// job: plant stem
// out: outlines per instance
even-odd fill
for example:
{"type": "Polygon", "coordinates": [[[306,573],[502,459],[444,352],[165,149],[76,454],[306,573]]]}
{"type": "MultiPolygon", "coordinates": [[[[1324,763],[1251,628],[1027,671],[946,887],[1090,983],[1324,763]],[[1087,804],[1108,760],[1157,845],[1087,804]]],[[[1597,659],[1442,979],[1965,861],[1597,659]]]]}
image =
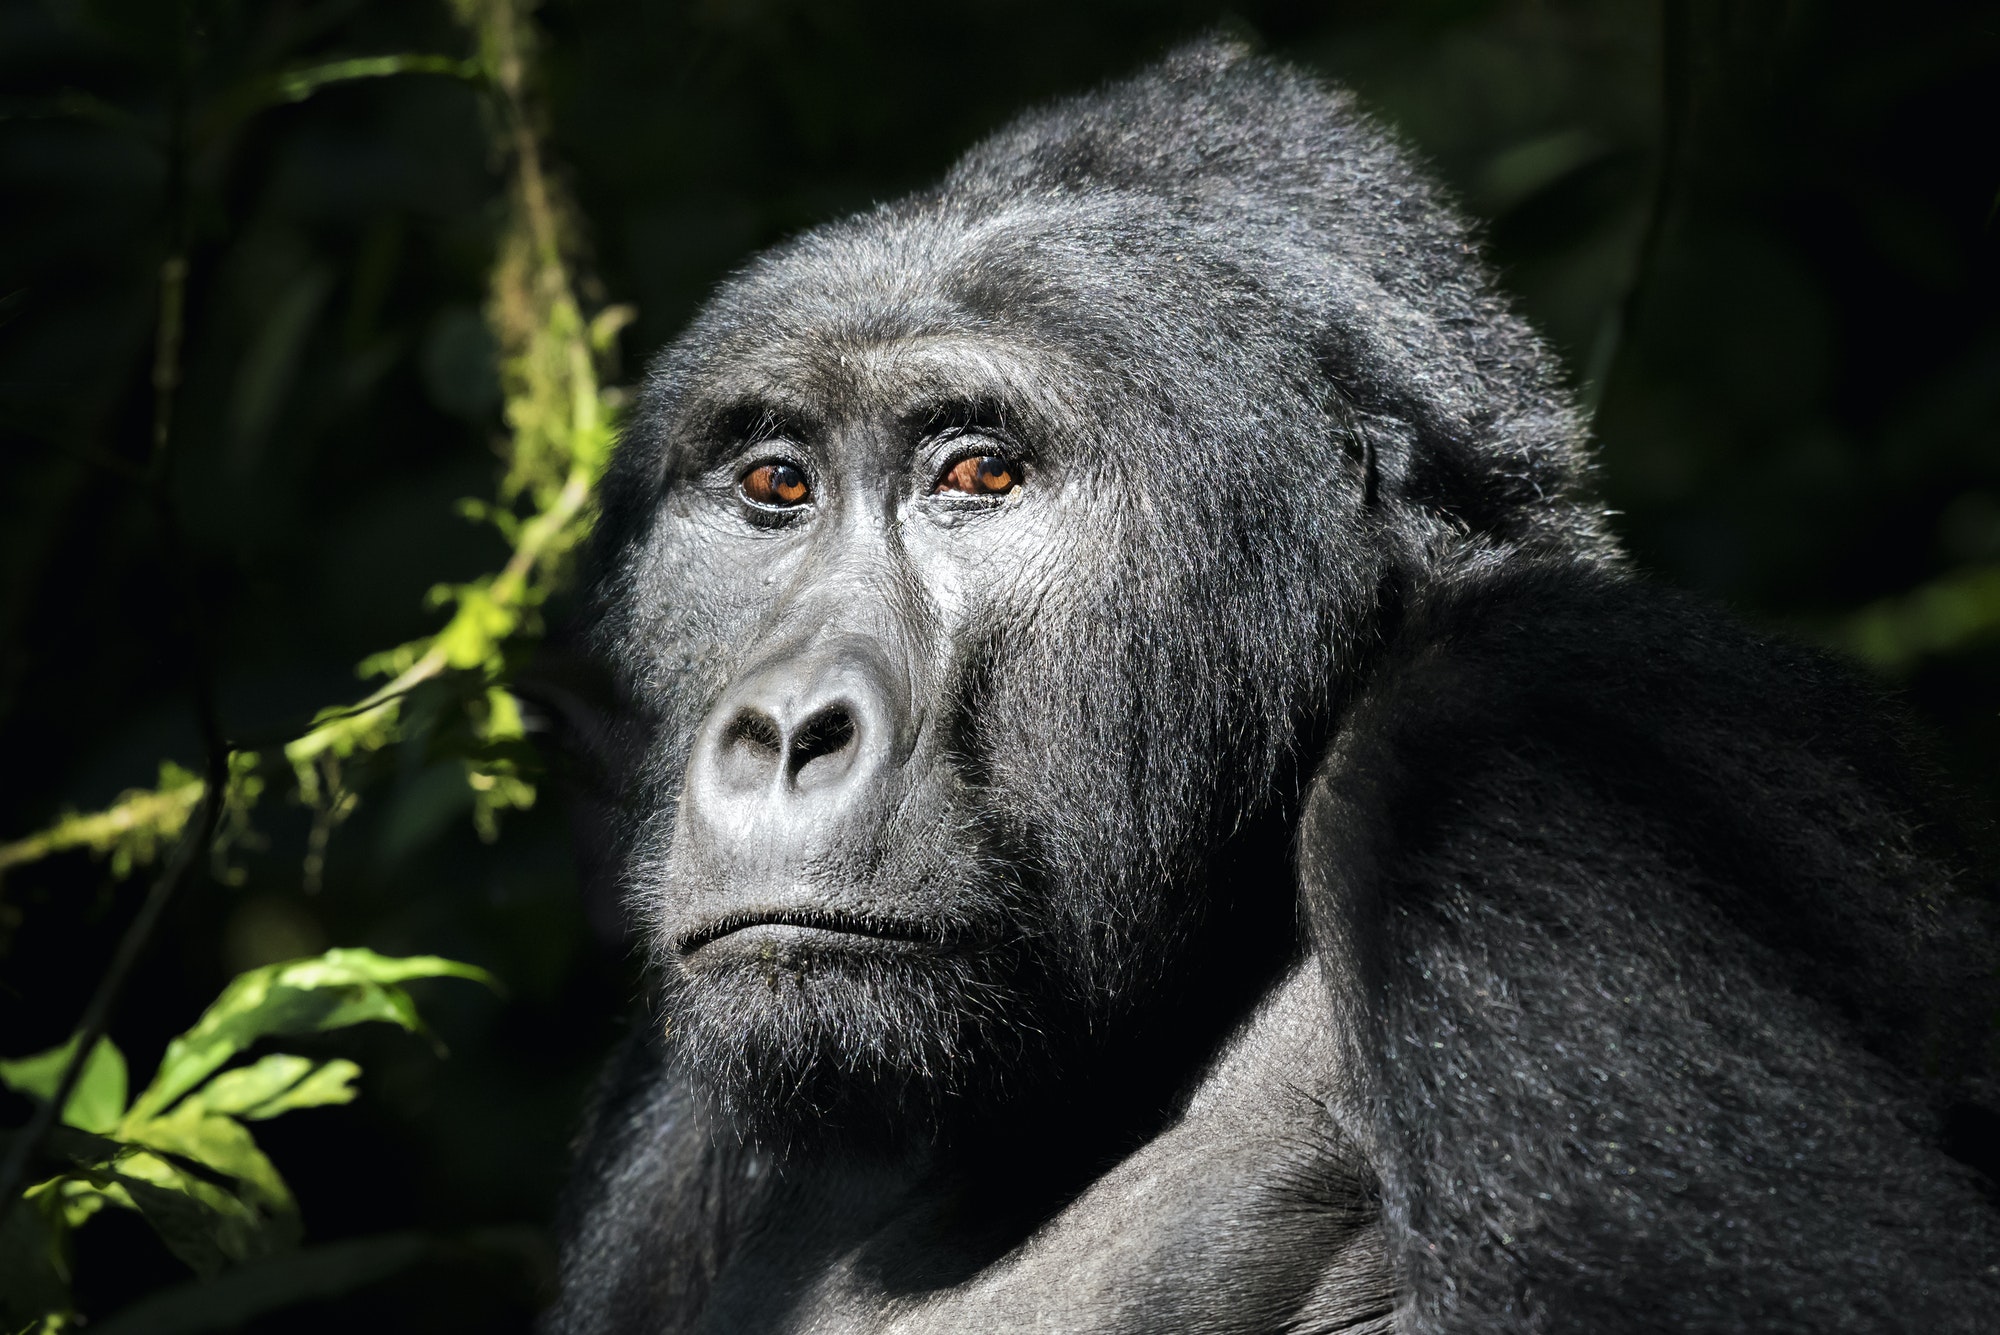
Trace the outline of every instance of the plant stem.
{"type": "Polygon", "coordinates": [[[1636,322],[1648,278],[1657,262],[1668,217],[1680,179],[1693,97],[1692,51],[1693,35],[1689,0],[1661,0],[1661,87],[1663,119],[1660,159],[1642,233],[1622,293],[1604,314],[1592,345],[1583,380],[1583,409],[1586,422],[1593,423],[1601,409],[1608,384],[1636,322]]]}
{"type": "Polygon", "coordinates": [[[50,1100],[37,1105],[27,1125],[15,1136],[0,1175],[0,1223],[20,1201],[28,1170],[48,1137],[79,1080],[92,1050],[104,1035],[117,1000],[169,902],[214,835],[226,781],[226,754],[212,754],[199,814],[181,840],[170,863],[152,885],[144,902],[121,938],[116,951],[89,1002],[80,1023],[76,1047],[50,1100]]]}

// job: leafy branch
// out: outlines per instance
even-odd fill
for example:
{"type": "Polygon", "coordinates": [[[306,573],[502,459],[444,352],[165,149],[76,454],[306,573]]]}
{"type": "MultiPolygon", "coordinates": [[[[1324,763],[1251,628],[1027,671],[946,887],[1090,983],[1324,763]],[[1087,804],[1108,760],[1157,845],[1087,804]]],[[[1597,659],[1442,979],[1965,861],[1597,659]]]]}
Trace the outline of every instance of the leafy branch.
{"type": "MultiPolygon", "coordinates": [[[[502,810],[530,806],[536,797],[521,751],[522,714],[504,687],[515,646],[541,633],[540,609],[560,584],[589,523],[592,491],[610,449],[621,396],[601,375],[630,308],[615,305],[586,318],[570,264],[576,230],[544,157],[541,119],[531,80],[533,35],[522,0],[453,0],[453,7],[474,38],[476,53],[471,60],[415,55],[360,58],[298,71],[259,85],[262,103],[298,100],[337,82],[402,73],[450,74],[482,87],[507,168],[506,219],[490,280],[486,316],[498,342],[507,438],[504,474],[496,502],[466,502],[461,511],[493,524],[512,549],[505,565],[487,577],[433,588],[429,599],[452,612],[437,633],[364,659],[361,674],[390,678],[363,698],[321,710],[301,733],[272,748],[232,748],[222,802],[225,830],[240,829],[275,777],[319,815],[307,878],[314,881],[326,832],[354,808],[361,779],[356,766],[410,736],[412,696],[434,684],[427,706],[462,725],[444,743],[462,759],[477,829],[490,840],[502,810]]],[[[0,845],[0,873],[62,852],[81,849],[109,858],[112,874],[122,877],[151,862],[183,832],[208,787],[205,780],[168,761],[153,788],[129,790],[104,811],[65,814],[42,831],[0,845]]]]}
{"type": "Polygon", "coordinates": [[[297,1205],[285,1182],[245,1125],[299,1109],[350,1102],[360,1068],[351,1061],[272,1052],[247,1065],[229,1065],[262,1039],[298,1037],[380,1020],[417,1033],[425,1031],[413,1000],[400,984],[416,978],[455,977],[494,983],[478,968],[434,957],[387,958],[366,950],[336,950],[319,957],[266,966],[237,976],[191,1028],[169,1043],[150,1084],[127,1103],[127,1061],[110,1039],[81,1033],[59,1048],[0,1064],[0,1082],[34,1099],[61,1123],[34,1159],[44,1177],[23,1193],[25,1208],[10,1210],[0,1238],[0,1310],[12,1330],[60,1331],[76,1318],[70,1303],[70,1237],[107,1206],[137,1211],[175,1255],[203,1276],[295,1246],[301,1230],[297,1205]]]}
{"type": "MultiPolygon", "coordinates": [[[[160,271],[151,456],[142,476],[160,513],[174,568],[186,575],[167,486],[190,268],[184,236],[189,145],[253,113],[351,80],[403,74],[448,74],[482,89],[506,166],[506,218],[490,280],[487,315],[498,344],[505,415],[504,474],[494,502],[464,502],[461,512],[493,524],[511,550],[501,569],[477,580],[432,589],[432,603],[452,610],[437,633],[365,659],[360,673],[389,679],[359,700],[320,710],[299,733],[271,746],[225,742],[203,670],[194,675],[207,756],[203,775],[163,761],[154,787],[129,790],[104,811],[64,814],[45,829],[0,845],[0,874],[75,849],[105,857],[119,879],[175,850],[128,927],[69,1045],[0,1067],[0,1079],[39,1099],[28,1126],[9,1136],[0,1177],[0,1290],[10,1317],[51,1332],[68,1323],[67,1236],[106,1205],[139,1210],[181,1258],[204,1274],[289,1244],[297,1232],[296,1204],[242,1123],[352,1097],[353,1065],[280,1054],[216,1074],[252,1041],[379,1019],[419,1027],[399,978],[481,973],[433,958],[397,962],[354,950],[244,974],[168,1052],[151,1086],[124,1107],[124,1059],[103,1035],[114,1003],[172,895],[204,852],[219,858],[275,781],[316,811],[306,879],[316,883],[329,830],[349,813],[388,749],[415,738],[461,761],[479,834],[495,838],[499,812],[533,803],[520,709],[504,684],[590,524],[592,491],[609,452],[621,396],[602,376],[629,308],[611,307],[587,319],[569,264],[576,232],[544,159],[542,126],[534,95],[529,0],[451,0],[477,51],[471,60],[421,55],[362,57],[252,81],[217,99],[197,123],[186,104],[190,50],[180,50],[167,130],[169,243],[160,271]],[[32,1171],[51,1175],[17,1195],[32,1171]]],[[[202,611],[185,579],[190,620],[202,611]]]]}

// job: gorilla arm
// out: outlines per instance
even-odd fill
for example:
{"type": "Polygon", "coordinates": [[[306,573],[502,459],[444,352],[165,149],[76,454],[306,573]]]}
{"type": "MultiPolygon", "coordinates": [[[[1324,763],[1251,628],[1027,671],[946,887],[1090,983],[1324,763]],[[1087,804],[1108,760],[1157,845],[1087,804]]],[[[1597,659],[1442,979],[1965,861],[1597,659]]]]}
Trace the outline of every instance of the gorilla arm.
{"type": "Polygon", "coordinates": [[[1931,1075],[1968,1078],[1994,997],[1992,961],[1972,945],[1977,906],[1907,816],[1926,796],[1880,705],[1818,658],[1761,642],[1716,616],[1619,574],[1518,561],[1477,565],[1415,592],[1344,716],[1309,794],[1299,847],[1303,900],[1356,1093],[1344,1120],[1361,1130],[1380,1179],[1388,1243],[1409,1330],[1961,1329],[2000,1299],[1993,1217],[1971,1175],[1936,1147],[1935,1082],[1919,1079],[1868,1050],[1922,1032],[1931,1075]]]}

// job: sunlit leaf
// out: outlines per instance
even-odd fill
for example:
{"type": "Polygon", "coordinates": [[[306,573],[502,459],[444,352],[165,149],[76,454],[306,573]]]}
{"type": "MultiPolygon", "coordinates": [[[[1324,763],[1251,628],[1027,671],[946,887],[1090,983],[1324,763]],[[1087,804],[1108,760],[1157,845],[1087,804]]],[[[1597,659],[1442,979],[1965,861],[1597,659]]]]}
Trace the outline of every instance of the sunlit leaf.
{"type": "Polygon", "coordinates": [[[459,977],[494,984],[489,974],[472,966],[429,956],[394,959],[363,949],[334,949],[319,957],[267,966],[238,975],[191,1029],[171,1042],[152,1083],[136,1098],[128,1121],[154,1117],[258,1039],[321,1032],[371,1021],[384,1021],[415,1032],[422,1028],[413,1000],[396,983],[416,978],[459,977]]]}
{"type": "Polygon", "coordinates": [[[108,1038],[100,1038],[85,1063],[78,1081],[63,1110],[63,1119],[68,1125],[90,1132],[103,1133],[115,1126],[126,1108],[128,1078],[126,1063],[122,1055],[108,1038]]]}
{"type": "Polygon", "coordinates": [[[338,987],[353,981],[392,983],[424,978],[454,977],[480,982],[490,987],[497,987],[497,982],[489,972],[476,966],[435,956],[384,956],[365,948],[335,948],[318,956],[279,966],[284,984],[296,987],[338,987]]]}
{"type": "MultiPolygon", "coordinates": [[[[128,1075],[124,1057],[108,1038],[98,1039],[63,1110],[62,1121],[73,1127],[98,1134],[111,1130],[125,1111],[128,1075]]],[[[0,1083],[44,1102],[52,1098],[76,1048],[80,1035],[62,1045],[39,1054],[10,1061],[0,1061],[0,1083]]]]}
{"type": "Polygon", "coordinates": [[[314,1065],[310,1059],[290,1054],[271,1054],[250,1066],[222,1072],[186,1098],[183,1105],[195,1105],[209,1112],[224,1114],[241,1114],[282,1094],[298,1083],[314,1065]]]}
{"type": "Polygon", "coordinates": [[[201,1276],[215,1275],[224,1265],[271,1254],[296,1239],[297,1215],[287,1214],[274,1223],[233,1193],[153,1154],[131,1154],[110,1170],[92,1170],[83,1175],[97,1187],[120,1187],[169,1249],[201,1276]]]}
{"type": "Polygon", "coordinates": [[[16,1091],[44,1102],[52,1098],[80,1040],[80,1033],[58,1047],[25,1057],[0,1062],[0,1080],[16,1091]]]}
{"type": "Polygon", "coordinates": [[[73,1177],[64,1177],[44,1183],[25,1194],[32,1197],[38,1192],[47,1192],[53,1199],[55,1208],[60,1211],[64,1224],[72,1230],[88,1220],[108,1205],[129,1209],[137,1208],[124,1188],[115,1184],[101,1188],[85,1180],[73,1177]]]}
{"type": "Polygon", "coordinates": [[[296,1209],[290,1191],[270,1161],[257,1146],[249,1131],[234,1118],[206,1111],[195,1100],[187,1100],[165,1116],[132,1126],[132,1141],[199,1163],[242,1184],[241,1197],[248,1203],[274,1216],[290,1214],[296,1209]]]}
{"type": "Polygon", "coordinates": [[[294,1086],[259,1105],[240,1114],[249,1120],[263,1120],[294,1109],[349,1103],[357,1096],[352,1081],[361,1073],[356,1063],[342,1059],[335,1059],[322,1064],[294,1086]]]}
{"type": "Polygon", "coordinates": [[[196,1107],[211,1113],[230,1114],[250,1120],[263,1120],[294,1109],[350,1102],[356,1095],[352,1083],[361,1071],[351,1060],[335,1059],[320,1063],[290,1054],[272,1054],[247,1067],[223,1072],[185,1097],[178,1108],[196,1107]]]}

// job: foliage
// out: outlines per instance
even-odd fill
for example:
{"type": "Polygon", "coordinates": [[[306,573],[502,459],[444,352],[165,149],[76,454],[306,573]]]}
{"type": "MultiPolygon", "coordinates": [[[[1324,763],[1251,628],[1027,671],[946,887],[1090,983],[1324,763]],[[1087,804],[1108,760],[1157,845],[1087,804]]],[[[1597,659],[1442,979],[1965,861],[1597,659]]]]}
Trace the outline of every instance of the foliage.
{"type": "Polygon", "coordinates": [[[45,830],[0,847],[0,872],[13,865],[29,863],[58,852],[82,848],[100,856],[109,855],[112,874],[122,880],[136,867],[154,861],[162,847],[178,839],[204,793],[203,779],[169,760],[161,764],[158,783],[153,789],[127,789],[112,806],[95,813],[67,813],[45,830]]]}
{"type": "MultiPolygon", "coordinates": [[[[107,1037],[97,1040],[60,1115],[64,1129],[50,1140],[47,1153],[60,1167],[25,1191],[25,1208],[10,1209],[0,1240],[0,1313],[10,1330],[63,1331],[75,1317],[68,1298],[70,1234],[102,1210],[112,1206],[139,1212],[173,1253],[203,1277],[290,1248],[300,1237],[300,1218],[291,1191],[244,1124],[305,1108],[350,1102],[360,1067],[351,1061],[272,1052],[244,1065],[228,1065],[264,1039],[298,1037],[379,1020],[422,1033],[416,1005],[401,983],[444,976],[493,982],[478,968],[434,957],[388,958],[364,949],[336,949],[314,958],[266,966],[238,975],[192,1027],[169,1044],[151,1081],[128,1105],[126,1058],[107,1037]]],[[[78,1046],[75,1039],[53,1050],[0,1063],[0,1082],[43,1102],[53,1098],[78,1046]]]]}
{"type": "MultiPolygon", "coordinates": [[[[391,679],[358,702],[321,709],[302,733],[270,751],[233,749],[224,804],[239,830],[276,773],[321,817],[316,842],[355,808],[362,762],[411,736],[409,700],[426,685],[430,743],[461,761],[476,828],[489,840],[497,835],[499,813],[534,802],[520,708],[504,688],[515,645],[542,632],[539,610],[564,577],[568,559],[587,530],[592,487],[608,456],[621,395],[601,382],[600,368],[632,310],[616,305],[585,318],[567,259],[575,244],[566,206],[547,174],[531,84],[532,37],[523,0],[453,0],[455,10],[474,35],[479,55],[471,62],[416,54],[347,60],[291,73],[258,85],[261,95],[229,94],[230,103],[296,101],[342,81],[401,73],[444,73],[476,79],[488,90],[500,146],[509,158],[507,219],[490,284],[488,319],[498,344],[508,438],[499,500],[462,502],[461,513],[493,524],[512,549],[508,561],[494,574],[432,588],[430,603],[453,611],[436,633],[365,658],[358,671],[391,679]]],[[[112,873],[121,878],[153,860],[182,833],[204,792],[204,781],[169,760],[153,790],[130,790],[103,812],[66,815],[44,831],[0,845],[0,871],[74,848],[109,855],[112,873]]]]}
{"type": "MultiPolygon", "coordinates": [[[[532,84],[532,42],[525,0],[453,0],[478,52],[471,60],[416,54],[346,59],[248,80],[223,90],[194,119],[207,139],[265,108],[301,101],[339,83],[404,74],[444,74],[482,87],[507,169],[507,219],[490,279],[488,310],[509,432],[497,500],[462,502],[461,513],[493,525],[511,552],[498,572],[431,590],[430,605],[451,611],[433,634],[366,658],[359,673],[389,680],[357,702],[321,709],[300,733],[274,746],[229,745],[211,735],[211,769],[223,788],[168,760],[154,788],[128,790],[103,811],[65,814],[43,830],[0,846],[0,873],[72,849],[104,857],[121,880],[184,840],[206,840],[224,881],[230,844],[253,839],[249,816],[274,782],[317,813],[305,867],[309,886],[316,884],[331,829],[355,810],[362,787],[394,770],[386,760],[406,741],[459,764],[479,836],[495,839],[501,811],[530,807],[536,796],[521,709],[504,685],[588,526],[592,488],[609,452],[619,400],[599,372],[629,311],[615,306],[586,318],[569,267],[575,232],[545,166],[532,84]]],[[[70,1235],[108,1205],[139,1212],[174,1253],[203,1277],[295,1246],[301,1226],[293,1195],[244,1123],[354,1098],[355,1063],[273,1052],[248,1065],[222,1069],[260,1039],[308,1034],[378,1020],[420,1031],[415,1005],[398,983],[417,977],[457,976],[492,981],[479,969],[430,956],[394,959],[351,948],[238,975],[195,1026],[170,1043],[151,1083],[127,1104],[125,1059],[107,1037],[87,1043],[92,1021],[64,1046],[0,1065],[0,1082],[52,1106],[61,1126],[32,1121],[7,1158],[55,1159],[60,1169],[0,1205],[0,1307],[12,1329],[63,1330],[75,1316],[68,1297],[70,1235]]],[[[151,482],[157,489],[169,461],[190,264],[172,252],[159,268],[151,482]]],[[[193,136],[177,112],[169,134],[170,170],[185,173],[193,136]]],[[[172,870],[154,889],[135,950],[180,874],[172,870]]],[[[100,995],[115,997],[130,957],[110,969],[100,995]]]]}
{"type": "Polygon", "coordinates": [[[1907,673],[1927,659],[1945,655],[2000,633],[2000,565],[1972,565],[1955,570],[1910,592],[1874,602],[1847,618],[1839,637],[1857,655],[1889,673],[1907,673]]]}

